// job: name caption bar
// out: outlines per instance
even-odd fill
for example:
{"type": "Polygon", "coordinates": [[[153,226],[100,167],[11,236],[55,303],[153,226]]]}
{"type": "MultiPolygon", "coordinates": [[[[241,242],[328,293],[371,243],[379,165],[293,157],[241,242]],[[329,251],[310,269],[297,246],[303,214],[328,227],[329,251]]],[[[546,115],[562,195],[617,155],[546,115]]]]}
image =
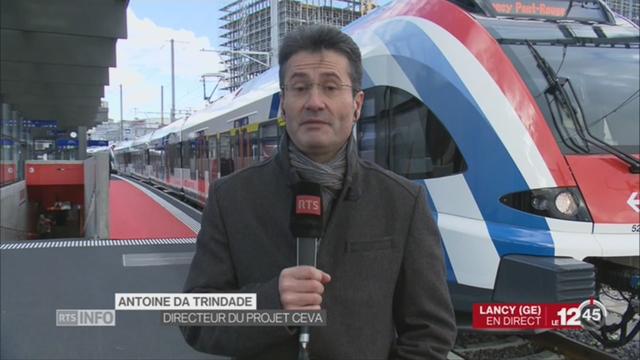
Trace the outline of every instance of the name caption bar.
{"type": "Polygon", "coordinates": [[[188,294],[178,293],[115,293],[115,310],[256,310],[257,306],[257,297],[255,293],[192,293],[188,294]]]}

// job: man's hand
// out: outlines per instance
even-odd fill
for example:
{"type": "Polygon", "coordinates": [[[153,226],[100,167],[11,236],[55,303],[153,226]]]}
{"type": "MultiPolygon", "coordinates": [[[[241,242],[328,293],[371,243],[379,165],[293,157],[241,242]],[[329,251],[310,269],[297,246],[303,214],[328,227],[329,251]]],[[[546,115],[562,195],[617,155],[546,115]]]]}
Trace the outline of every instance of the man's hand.
{"type": "Polygon", "coordinates": [[[331,276],[311,266],[297,266],[283,269],[279,278],[279,286],[280,300],[284,310],[321,310],[322,296],[324,290],[324,285],[331,281],[331,276]]]}

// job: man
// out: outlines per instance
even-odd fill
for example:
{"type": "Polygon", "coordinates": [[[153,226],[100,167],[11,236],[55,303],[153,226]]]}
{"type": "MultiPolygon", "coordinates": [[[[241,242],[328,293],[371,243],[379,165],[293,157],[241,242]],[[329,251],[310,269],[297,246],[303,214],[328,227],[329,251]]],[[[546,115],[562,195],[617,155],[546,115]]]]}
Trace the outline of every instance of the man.
{"type": "MultiPolygon", "coordinates": [[[[257,293],[257,309],[313,310],[327,309],[327,326],[311,328],[310,359],[440,359],[446,356],[455,339],[455,324],[446,284],[442,248],[437,229],[427,208],[423,188],[403,178],[358,158],[351,132],[360,114],[365,94],[360,89],[362,70],[360,51],[352,39],[331,26],[312,26],[291,33],[284,39],[279,55],[282,113],[286,122],[286,131],[277,154],[270,160],[217,181],[210,192],[197,242],[197,247],[185,288],[186,292],[234,292],[257,293]],[[289,229],[294,184],[303,179],[321,184],[324,213],[324,234],[318,249],[318,268],[296,266],[296,242],[289,229]]],[[[200,351],[251,359],[297,359],[298,337],[295,330],[284,327],[183,327],[182,331],[188,343],[200,351]]]]}

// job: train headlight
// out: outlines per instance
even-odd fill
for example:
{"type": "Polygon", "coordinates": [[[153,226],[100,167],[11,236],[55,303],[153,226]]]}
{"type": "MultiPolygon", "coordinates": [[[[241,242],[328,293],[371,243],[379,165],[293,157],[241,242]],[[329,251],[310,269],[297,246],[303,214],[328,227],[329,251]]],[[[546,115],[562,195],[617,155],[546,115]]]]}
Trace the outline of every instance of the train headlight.
{"type": "Polygon", "coordinates": [[[578,209],[577,203],[575,199],[571,193],[567,191],[563,191],[558,194],[555,199],[555,205],[557,210],[564,214],[568,216],[573,216],[577,213],[578,209]]]}
{"type": "Polygon", "coordinates": [[[531,205],[534,209],[538,210],[543,211],[548,209],[548,201],[543,197],[539,196],[537,197],[533,197],[531,201],[531,205]]]}
{"type": "Polygon", "coordinates": [[[546,217],[566,220],[592,222],[591,218],[581,194],[577,187],[569,188],[547,188],[537,189],[509,194],[499,198],[502,203],[518,210],[546,217]]]}

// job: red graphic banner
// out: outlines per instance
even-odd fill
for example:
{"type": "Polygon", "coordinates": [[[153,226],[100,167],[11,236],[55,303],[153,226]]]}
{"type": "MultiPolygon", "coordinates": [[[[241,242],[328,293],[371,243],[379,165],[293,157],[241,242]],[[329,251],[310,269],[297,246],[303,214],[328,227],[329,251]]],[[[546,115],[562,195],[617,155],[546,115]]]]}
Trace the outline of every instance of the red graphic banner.
{"type": "Polygon", "coordinates": [[[581,313],[581,304],[474,304],[472,324],[473,328],[482,329],[512,329],[523,330],[544,329],[567,330],[579,330],[583,329],[581,321],[585,315],[581,313]]]}

